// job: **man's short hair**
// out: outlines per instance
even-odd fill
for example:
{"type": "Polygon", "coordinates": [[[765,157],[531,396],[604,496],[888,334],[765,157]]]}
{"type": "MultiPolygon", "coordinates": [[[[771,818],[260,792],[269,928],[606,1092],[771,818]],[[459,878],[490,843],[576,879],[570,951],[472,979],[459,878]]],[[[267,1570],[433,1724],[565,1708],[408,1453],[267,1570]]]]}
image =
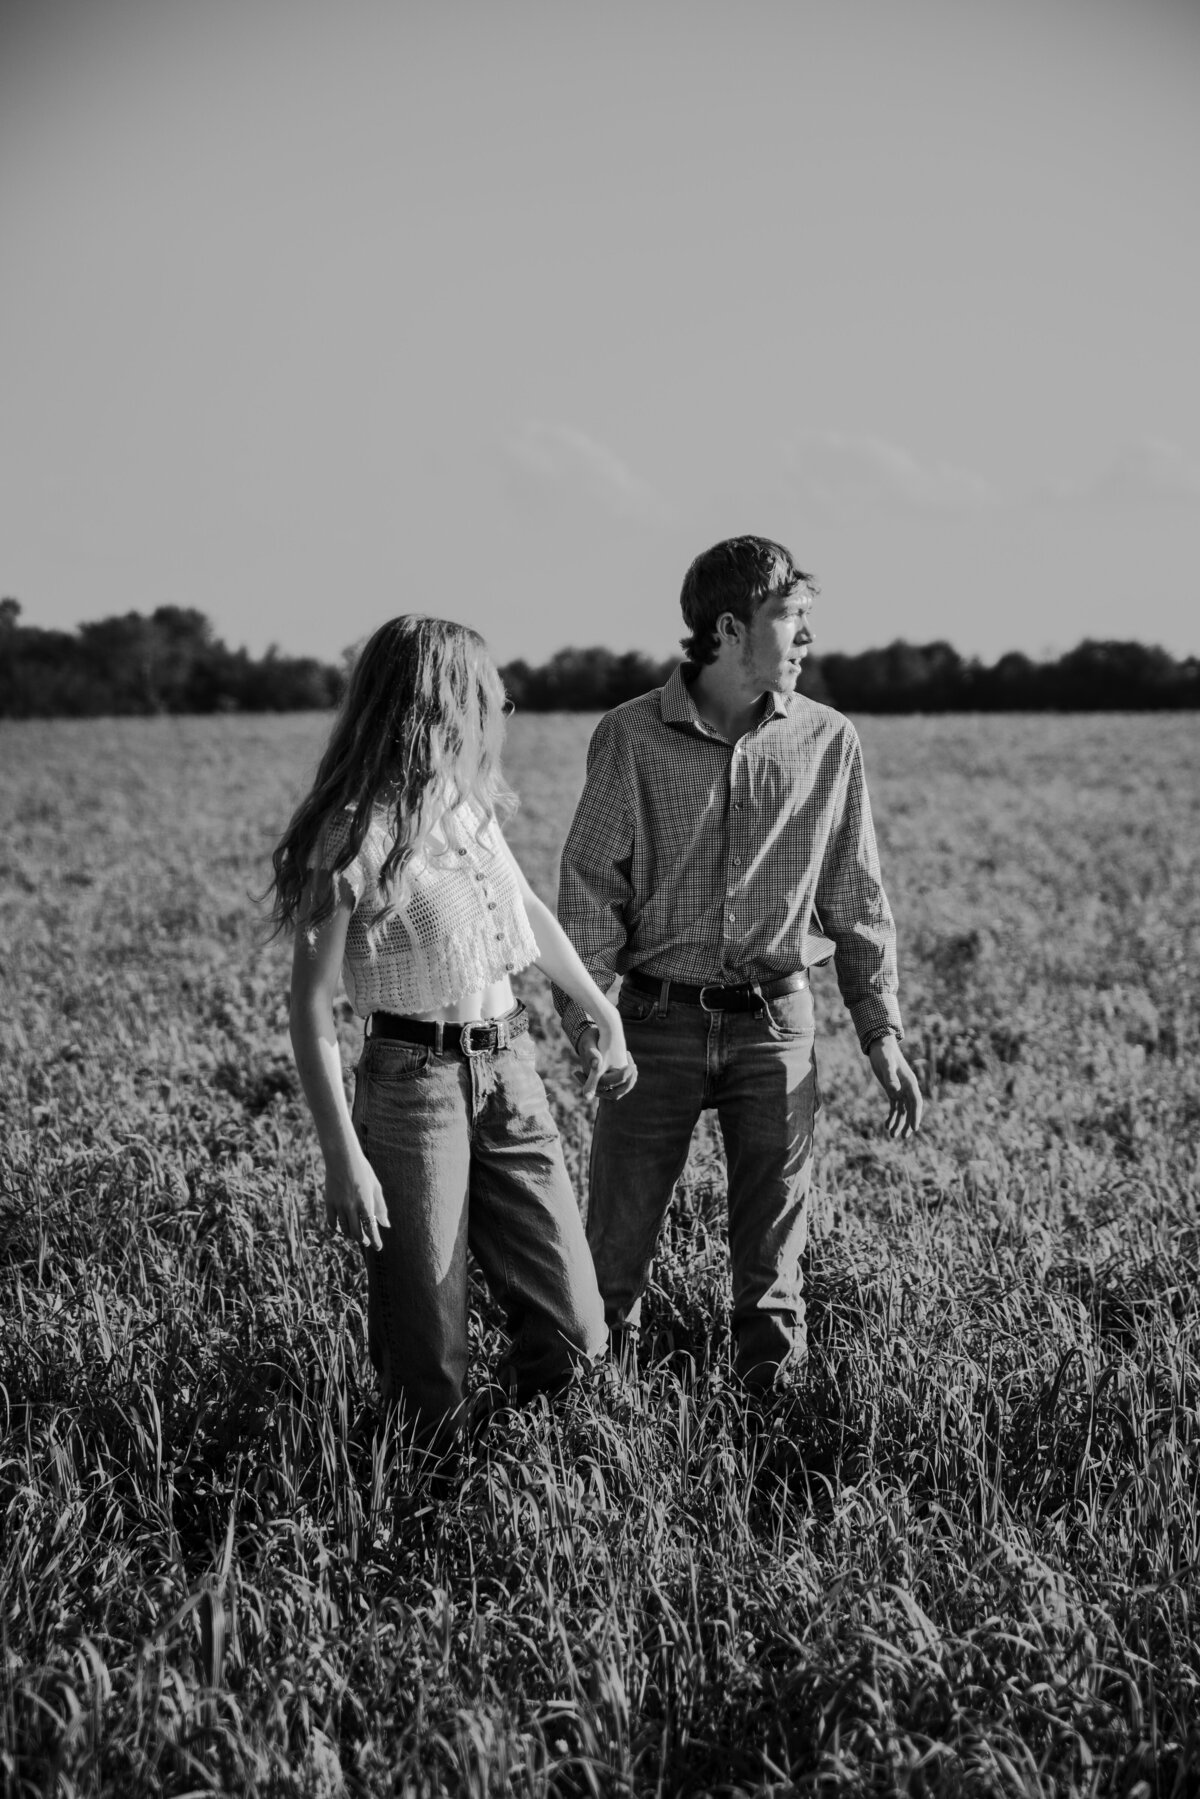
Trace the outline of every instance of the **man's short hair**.
{"type": "Polygon", "coordinates": [[[714,661],[718,653],[717,620],[727,612],[749,625],[758,606],[771,594],[789,593],[802,586],[817,591],[813,577],[798,568],[789,550],[779,542],[756,536],[741,536],[719,542],[696,557],[685,575],[680,598],[681,609],[690,634],[681,641],[689,667],[698,668],[714,661]]]}

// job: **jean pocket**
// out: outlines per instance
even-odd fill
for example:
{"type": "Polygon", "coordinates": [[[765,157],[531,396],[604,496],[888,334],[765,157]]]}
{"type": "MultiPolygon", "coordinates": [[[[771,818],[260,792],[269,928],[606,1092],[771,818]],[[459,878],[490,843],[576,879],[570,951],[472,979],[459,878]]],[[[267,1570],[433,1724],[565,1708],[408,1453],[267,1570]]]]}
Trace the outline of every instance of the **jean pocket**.
{"type": "Polygon", "coordinates": [[[811,991],[806,987],[768,999],[764,998],[764,1009],[767,1021],[774,1034],[787,1038],[796,1038],[815,1033],[815,1013],[811,991]]]}
{"type": "Polygon", "coordinates": [[[373,1083],[393,1085],[408,1081],[423,1072],[431,1063],[433,1056],[431,1046],[386,1039],[370,1039],[365,1048],[361,1068],[362,1073],[373,1083]]]}
{"type": "Polygon", "coordinates": [[[624,1023],[641,1023],[648,1019],[654,1012],[658,1004],[657,997],[633,990],[623,984],[619,992],[617,1004],[619,1015],[624,1023]]]}

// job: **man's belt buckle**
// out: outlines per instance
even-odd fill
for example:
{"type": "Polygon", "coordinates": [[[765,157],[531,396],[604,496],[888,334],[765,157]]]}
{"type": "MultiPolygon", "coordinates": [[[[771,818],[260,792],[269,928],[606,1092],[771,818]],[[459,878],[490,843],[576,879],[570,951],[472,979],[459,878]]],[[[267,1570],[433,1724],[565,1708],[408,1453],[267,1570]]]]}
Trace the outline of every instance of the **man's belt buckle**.
{"type": "Polygon", "coordinates": [[[710,1013],[723,1010],[755,1012],[762,1010],[765,1004],[759,981],[751,981],[738,984],[728,985],[709,983],[702,986],[699,991],[699,1003],[702,1009],[710,1013]],[[712,991],[726,996],[726,1003],[714,1005],[708,1003],[705,996],[712,991]]]}
{"type": "MultiPolygon", "coordinates": [[[[468,1021],[463,1024],[460,1036],[460,1046],[463,1056],[467,1059],[476,1059],[487,1053],[491,1045],[486,1042],[478,1049],[472,1047],[471,1034],[475,1029],[490,1033],[494,1027],[479,1021],[468,1021]]],[[[496,1047],[500,1047],[498,1041],[496,1047]]]]}

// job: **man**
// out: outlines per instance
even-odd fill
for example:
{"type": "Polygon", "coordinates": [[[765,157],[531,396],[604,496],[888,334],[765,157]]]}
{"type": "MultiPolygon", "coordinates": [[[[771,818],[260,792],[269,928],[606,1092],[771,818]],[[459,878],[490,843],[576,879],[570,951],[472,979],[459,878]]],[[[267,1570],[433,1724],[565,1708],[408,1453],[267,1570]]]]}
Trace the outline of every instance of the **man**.
{"type": "MultiPolygon", "coordinates": [[[[590,743],[586,783],[563,851],[558,908],[561,922],[602,990],[622,974],[619,1008],[639,1081],[619,1103],[601,1093],[592,1148],[587,1230],[614,1345],[635,1329],[657,1237],[702,1108],[716,1107],[726,1151],[736,1370],[752,1389],[770,1387],[782,1367],[799,1368],[806,1352],[802,1274],[817,1092],[814,1015],[807,970],[833,958],[843,1001],[889,1104],[887,1128],[902,1137],[918,1131],[923,1104],[918,1082],[901,1051],[894,924],[881,880],[858,736],[846,717],[795,692],[805,653],[814,641],[808,616],[817,587],[781,544],[742,536],[716,545],[695,559],[682,586],[686,660],[664,685],[603,717],[590,743]]],[[[556,992],[560,1016],[585,1072],[599,1058],[595,1028],[583,1011],[556,992]]]]}

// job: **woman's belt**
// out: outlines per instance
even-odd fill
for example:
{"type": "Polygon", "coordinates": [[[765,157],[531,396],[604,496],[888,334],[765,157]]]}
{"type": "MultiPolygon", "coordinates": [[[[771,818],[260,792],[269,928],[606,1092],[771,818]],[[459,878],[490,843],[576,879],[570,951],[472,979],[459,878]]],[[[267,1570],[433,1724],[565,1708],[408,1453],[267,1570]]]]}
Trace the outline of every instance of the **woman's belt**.
{"type": "Polygon", "coordinates": [[[407,1042],[432,1047],[437,1054],[452,1054],[466,1059],[505,1048],[511,1041],[525,1033],[529,1027],[528,1013],[523,1004],[519,1003],[511,1011],[494,1019],[444,1022],[416,1019],[383,1011],[372,1011],[369,1020],[369,1035],[374,1038],[407,1042]]]}

